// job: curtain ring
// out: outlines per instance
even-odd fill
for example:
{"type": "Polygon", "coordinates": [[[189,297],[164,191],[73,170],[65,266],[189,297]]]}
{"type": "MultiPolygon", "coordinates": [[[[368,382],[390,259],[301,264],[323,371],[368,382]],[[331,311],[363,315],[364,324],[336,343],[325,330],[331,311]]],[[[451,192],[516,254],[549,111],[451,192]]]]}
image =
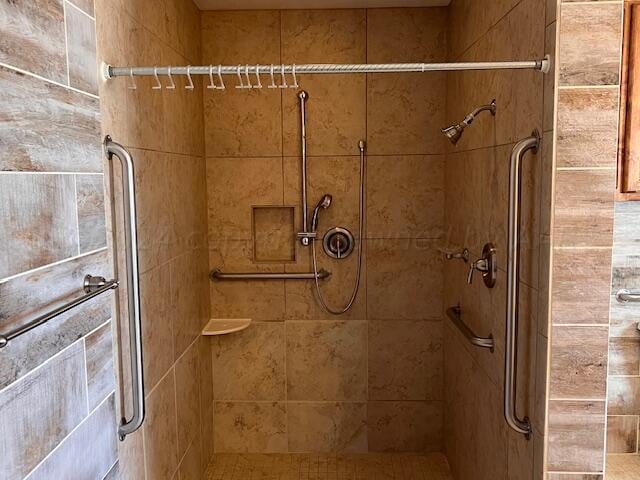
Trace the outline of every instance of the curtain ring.
{"type": "Polygon", "coordinates": [[[219,65],[218,68],[218,73],[217,71],[219,82],[220,80],[220,85],[218,88],[222,90],[226,89],[221,72],[221,65],[219,65]]]}
{"type": "Polygon", "coordinates": [[[170,89],[172,90],[176,88],[175,83],[173,79],[171,69],[173,67],[169,66],[168,67],[168,76],[170,83],[170,85],[166,87],[166,89],[170,89]]]}
{"type": "Polygon", "coordinates": [[[276,83],[275,85],[274,72],[274,66],[275,65],[271,64],[270,69],[270,76],[271,82],[269,86],[267,87],[272,89],[277,87],[276,83]]]}
{"type": "Polygon", "coordinates": [[[286,80],[285,71],[285,67],[283,63],[281,66],[281,83],[279,86],[279,88],[288,88],[288,86],[286,80]]]}
{"type": "Polygon", "coordinates": [[[262,86],[259,73],[259,65],[257,64],[255,68],[256,68],[255,75],[256,75],[257,85],[252,88],[257,88],[261,89],[262,87],[262,86]]]}
{"type": "Polygon", "coordinates": [[[156,67],[154,67],[154,76],[156,83],[156,85],[152,86],[153,91],[154,90],[158,90],[162,89],[162,85],[158,77],[158,73],[157,72],[158,68],[156,67]]]}
{"type": "Polygon", "coordinates": [[[292,69],[293,85],[290,85],[289,88],[298,88],[299,86],[297,79],[296,70],[296,66],[297,65],[293,64],[292,69]]]}
{"type": "Polygon", "coordinates": [[[185,85],[185,89],[192,90],[194,89],[194,86],[193,81],[191,75],[191,65],[187,66],[187,76],[189,84],[186,87],[185,85]]]}
{"type": "Polygon", "coordinates": [[[253,88],[249,77],[248,70],[249,68],[247,63],[245,67],[245,72],[246,84],[245,88],[253,88]]]}

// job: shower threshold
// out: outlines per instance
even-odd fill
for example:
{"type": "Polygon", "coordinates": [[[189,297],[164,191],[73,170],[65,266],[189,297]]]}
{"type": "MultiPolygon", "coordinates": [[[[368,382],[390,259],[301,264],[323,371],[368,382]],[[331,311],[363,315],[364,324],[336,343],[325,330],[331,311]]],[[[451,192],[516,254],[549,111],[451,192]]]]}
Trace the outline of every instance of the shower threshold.
{"type": "Polygon", "coordinates": [[[445,455],[439,453],[420,454],[402,453],[333,454],[236,454],[216,453],[205,475],[205,480],[452,480],[445,455]]]}

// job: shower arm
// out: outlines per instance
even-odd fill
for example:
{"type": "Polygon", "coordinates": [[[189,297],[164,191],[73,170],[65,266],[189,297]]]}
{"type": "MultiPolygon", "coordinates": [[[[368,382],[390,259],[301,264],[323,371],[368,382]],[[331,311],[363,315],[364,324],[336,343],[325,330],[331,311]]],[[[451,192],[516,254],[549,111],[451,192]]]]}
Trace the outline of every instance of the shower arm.
{"type": "Polygon", "coordinates": [[[478,114],[484,111],[490,111],[493,116],[497,115],[496,114],[496,101],[494,98],[490,104],[479,107],[465,117],[462,123],[468,126],[474,121],[478,114]]]}

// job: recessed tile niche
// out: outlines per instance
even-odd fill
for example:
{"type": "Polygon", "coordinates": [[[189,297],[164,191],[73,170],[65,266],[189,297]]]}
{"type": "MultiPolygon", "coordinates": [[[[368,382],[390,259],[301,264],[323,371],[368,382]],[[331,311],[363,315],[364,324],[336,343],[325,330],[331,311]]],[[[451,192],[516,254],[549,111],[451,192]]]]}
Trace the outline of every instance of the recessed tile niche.
{"type": "Polygon", "coordinates": [[[295,251],[294,206],[253,206],[252,211],[253,241],[253,258],[255,262],[295,262],[295,251]]]}

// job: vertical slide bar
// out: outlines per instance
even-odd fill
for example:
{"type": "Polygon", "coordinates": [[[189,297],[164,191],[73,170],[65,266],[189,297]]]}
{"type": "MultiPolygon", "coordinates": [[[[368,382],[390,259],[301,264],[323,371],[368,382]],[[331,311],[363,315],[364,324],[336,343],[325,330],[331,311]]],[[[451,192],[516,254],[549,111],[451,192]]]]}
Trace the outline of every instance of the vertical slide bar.
{"type": "Polygon", "coordinates": [[[114,142],[108,135],[104,141],[104,147],[108,160],[112,161],[114,155],[120,160],[122,172],[123,208],[124,213],[126,253],[128,306],[131,370],[133,413],[131,419],[127,420],[124,413],[118,431],[119,437],[122,442],[127,435],[136,431],[143,424],[145,413],[145,401],[143,377],[142,344],[142,336],[138,261],[135,186],[135,179],[133,159],[128,151],[120,144],[114,142]]]}
{"type": "Polygon", "coordinates": [[[536,129],[531,136],[522,140],[515,145],[512,151],[510,161],[509,192],[507,280],[505,363],[504,414],[507,423],[513,430],[530,438],[532,431],[531,423],[527,417],[523,419],[518,418],[516,411],[517,387],[516,383],[517,371],[517,355],[518,333],[520,239],[521,195],[522,160],[526,152],[530,150],[537,153],[540,143],[540,135],[536,129]]]}

